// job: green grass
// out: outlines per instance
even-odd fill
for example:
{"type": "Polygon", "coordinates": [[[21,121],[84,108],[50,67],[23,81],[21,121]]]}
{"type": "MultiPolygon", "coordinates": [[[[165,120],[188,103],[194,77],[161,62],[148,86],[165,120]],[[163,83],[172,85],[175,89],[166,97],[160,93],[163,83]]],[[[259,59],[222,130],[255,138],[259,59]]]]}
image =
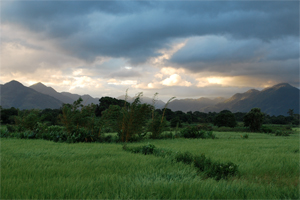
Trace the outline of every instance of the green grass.
{"type": "Polygon", "coordinates": [[[256,133],[248,133],[250,139],[243,139],[239,136],[246,133],[214,132],[219,139],[190,139],[148,140],[138,143],[127,144],[131,146],[140,146],[149,142],[159,148],[165,148],[175,151],[188,151],[194,154],[204,153],[213,160],[230,161],[239,165],[240,174],[236,177],[219,181],[203,178],[194,167],[180,163],[172,163],[168,160],[150,155],[133,154],[123,151],[121,144],[86,143],[68,144],[39,140],[1,139],[1,199],[126,199],[246,199],[299,199],[299,132],[287,137],[277,137],[271,135],[256,133]]]}

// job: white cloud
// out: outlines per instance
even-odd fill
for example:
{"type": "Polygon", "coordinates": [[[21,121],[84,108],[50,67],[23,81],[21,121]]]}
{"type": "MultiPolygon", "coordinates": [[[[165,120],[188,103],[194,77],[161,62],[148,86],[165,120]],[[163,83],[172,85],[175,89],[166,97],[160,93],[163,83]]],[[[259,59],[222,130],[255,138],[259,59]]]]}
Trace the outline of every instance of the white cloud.
{"type": "Polygon", "coordinates": [[[192,83],[182,79],[180,75],[176,74],[171,75],[169,78],[167,78],[162,81],[161,82],[162,85],[169,86],[184,86],[188,87],[192,85],[192,83]]]}
{"type": "Polygon", "coordinates": [[[109,79],[107,82],[107,84],[116,85],[136,85],[137,83],[137,81],[135,80],[123,80],[109,79]]]}

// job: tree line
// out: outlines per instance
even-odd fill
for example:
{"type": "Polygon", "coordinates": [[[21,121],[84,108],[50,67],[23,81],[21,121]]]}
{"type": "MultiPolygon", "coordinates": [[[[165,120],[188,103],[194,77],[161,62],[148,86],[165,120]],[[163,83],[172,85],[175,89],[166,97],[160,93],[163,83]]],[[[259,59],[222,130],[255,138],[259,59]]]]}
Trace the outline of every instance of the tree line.
{"type": "MultiPolygon", "coordinates": [[[[193,138],[216,138],[212,133],[212,126],[206,124],[212,124],[218,127],[236,127],[239,121],[243,121],[248,130],[256,132],[261,131],[269,133],[273,131],[261,126],[267,116],[258,108],[253,108],[249,113],[233,113],[228,110],[224,110],[219,113],[214,112],[207,113],[197,112],[188,112],[186,113],[179,111],[174,112],[167,108],[168,104],[173,98],[168,101],[164,109],[155,109],[155,100],[157,93],[154,95],[152,105],[148,104],[142,104],[140,99],[143,93],[139,93],[133,102],[129,103],[125,100],[120,100],[110,97],[102,97],[99,101],[98,105],[92,104],[85,106],[82,103],[82,99],[80,98],[72,104],[64,104],[60,109],[28,110],[20,110],[15,108],[5,109],[1,108],[1,124],[7,124],[7,132],[1,132],[1,137],[38,138],[56,141],[77,142],[91,142],[96,141],[101,142],[109,140],[109,136],[104,136],[104,133],[114,132],[118,134],[115,141],[120,142],[137,141],[147,136],[148,138],[157,139],[165,137],[161,134],[168,129],[176,127],[176,132],[183,124],[187,127],[179,132],[178,137],[193,138]]],[[[280,120],[284,119],[284,123],[288,123],[292,124],[296,122],[299,124],[299,115],[294,114],[293,110],[289,110],[290,117],[283,117],[279,116],[275,119],[280,120]]],[[[169,137],[174,138],[171,131],[169,137]]]]}
{"type": "MultiPolygon", "coordinates": [[[[164,109],[155,109],[154,112],[161,116],[164,112],[165,119],[169,122],[171,127],[182,126],[183,123],[189,124],[198,123],[216,123],[216,121],[220,121],[221,118],[226,118],[229,123],[224,125],[230,127],[235,126],[233,121],[239,122],[243,122],[247,112],[238,112],[230,114],[232,112],[228,110],[224,110],[218,113],[216,112],[210,112],[206,113],[197,111],[190,111],[186,113],[181,111],[173,111],[168,108],[164,109]],[[231,119],[234,118],[235,120],[231,119]]],[[[295,114],[291,108],[287,112],[288,116],[281,115],[277,116],[271,116],[264,113],[263,124],[288,124],[299,125],[299,114],[295,114]]],[[[41,122],[44,122],[50,125],[61,125],[61,122],[58,117],[62,114],[65,107],[70,107],[72,104],[65,104],[59,109],[49,109],[39,110],[38,112],[41,122]]],[[[94,113],[96,117],[101,117],[103,111],[107,110],[111,106],[116,106],[123,107],[125,103],[125,100],[120,100],[115,98],[109,97],[102,97],[97,105],[93,105],[91,112],[95,112],[94,113]]],[[[0,116],[1,124],[15,124],[15,116],[28,112],[28,110],[21,110],[13,107],[5,109],[0,106],[0,110],[1,114],[0,116]]],[[[131,103],[126,102],[128,106],[131,103]]]]}

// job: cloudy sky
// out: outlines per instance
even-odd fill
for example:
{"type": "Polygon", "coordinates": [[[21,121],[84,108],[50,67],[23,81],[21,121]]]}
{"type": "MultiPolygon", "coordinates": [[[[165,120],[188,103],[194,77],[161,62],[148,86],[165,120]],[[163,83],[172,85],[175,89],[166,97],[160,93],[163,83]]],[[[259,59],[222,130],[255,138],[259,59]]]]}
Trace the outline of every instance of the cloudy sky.
{"type": "Polygon", "coordinates": [[[81,94],[89,94],[95,97],[123,95],[128,87],[131,97],[139,91],[150,97],[156,92],[163,101],[175,95],[178,99],[185,98],[214,97],[228,97],[238,92],[244,92],[252,88],[260,89],[282,82],[287,82],[299,88],[299,1],[160,1],[1,1],[1,66],[0,83],[2,84],[14,79],[28,86],[37,82],[41,82],[57,90],[81,94]]]}

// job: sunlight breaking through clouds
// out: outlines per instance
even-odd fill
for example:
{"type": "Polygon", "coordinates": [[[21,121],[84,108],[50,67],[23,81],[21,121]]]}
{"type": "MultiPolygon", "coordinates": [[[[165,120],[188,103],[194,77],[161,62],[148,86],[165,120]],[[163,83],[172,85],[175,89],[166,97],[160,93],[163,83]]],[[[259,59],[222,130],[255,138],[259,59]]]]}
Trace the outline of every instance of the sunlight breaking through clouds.
{"type": "Polygon", "coordinates": [[[108,94],[116,97],[123,93],[126,88],[131,88],[133,93],[141,91],[164,93],[163,95],[192,97],[196,94],[215,96],[226,93],[231,96],[234,91],[239,91],[243,88],[260,88],[283,82],[287,82],[299,88],[299,1],[291,1],[262,2],[254,1],[223,1],[217,2],[211,1],[121,1],[42,1],[3,1],[1,5],[1,66],[0,83],[8,82],[13,79],[29,85],[36,82],[46,83],[59,91],[85,92],[98,97],[108,94]]]}
{"type": "Polygon", "coordinates": [[[191,83],[182,79],[180,75],[176,74],[174,74],[164,80],[162,81],[161,82],[162,85],[169,86],[184,86],[188,87],[192,85],[191,83]]]}

